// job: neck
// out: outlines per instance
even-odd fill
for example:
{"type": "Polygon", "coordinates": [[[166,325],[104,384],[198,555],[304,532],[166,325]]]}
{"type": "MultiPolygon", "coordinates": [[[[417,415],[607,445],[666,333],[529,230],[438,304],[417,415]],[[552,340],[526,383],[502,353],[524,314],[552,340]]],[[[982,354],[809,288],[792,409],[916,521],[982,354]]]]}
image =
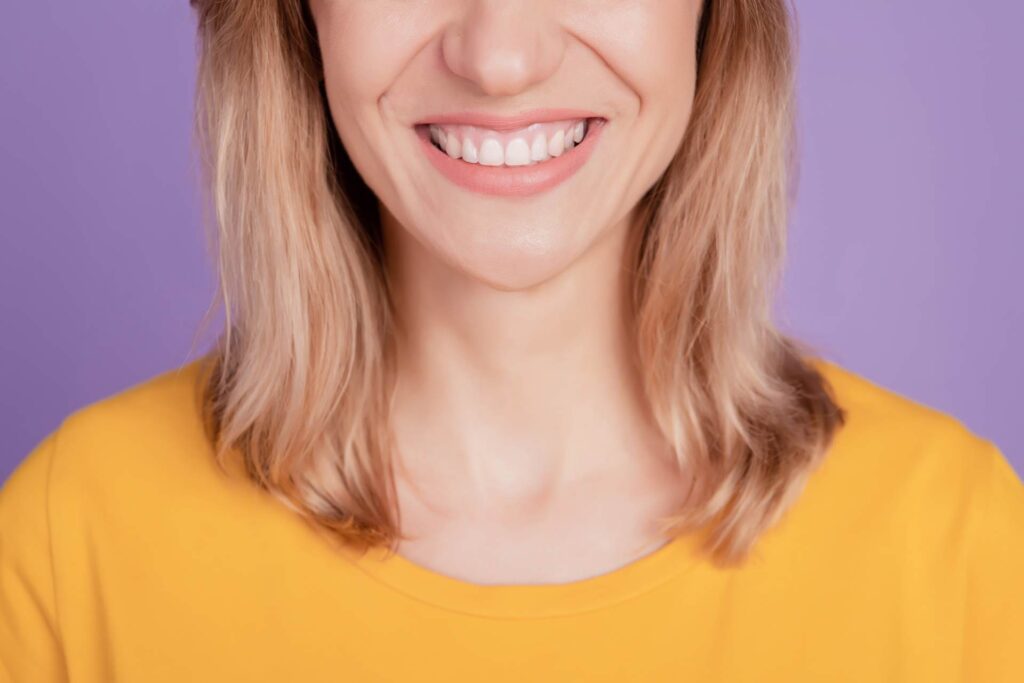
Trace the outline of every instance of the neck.
{"type": "Polygon", "coordinates": [[[497,496],[514,499],[547,497],[560,485],[633,464],[640,456],[664,453],[645,402],[634,358],[628,271],[625,264],[626,225],[618,226],[560,274],[530,288],[511,291],[498,289],[440,261],[400,227],[385,223],[388,263],[397,322],[397,382],[392,416],[401,462],[410,469],[464,482],[481,501],[497,496]]]}

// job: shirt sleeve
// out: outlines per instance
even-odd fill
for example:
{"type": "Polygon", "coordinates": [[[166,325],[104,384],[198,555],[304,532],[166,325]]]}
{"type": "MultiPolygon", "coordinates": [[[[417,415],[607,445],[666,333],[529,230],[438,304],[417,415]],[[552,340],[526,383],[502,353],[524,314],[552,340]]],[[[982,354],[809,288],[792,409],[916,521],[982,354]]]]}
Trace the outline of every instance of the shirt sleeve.
{"type": "Polygon", "coordinates": [[[1019,683],[1024,680],[1024,485],[1007,459],[995,445],[986,441],[984,468],[987,474],[983,479],[976,502],[967,590],[965,649],[965,680],[980,683],[1019,683]]]}
{"type": "Polygon", "coordinates": [[[44,439],[14,470],[0,489],[0,682],[54,683],[67,680],[56,614],[56,606],[48,513],[48,477],[58,438],[56,431],[44,439]]]}

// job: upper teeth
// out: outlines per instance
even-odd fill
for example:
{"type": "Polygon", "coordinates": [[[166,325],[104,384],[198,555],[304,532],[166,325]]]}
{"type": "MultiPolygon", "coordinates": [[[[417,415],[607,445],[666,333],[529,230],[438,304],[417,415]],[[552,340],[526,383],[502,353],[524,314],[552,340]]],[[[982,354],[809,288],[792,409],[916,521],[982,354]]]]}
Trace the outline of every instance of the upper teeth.
{"type": "Polygon", "coordinates": [[[465,125],[453,125],[431,124],[429,128],[431,140],[452,158],[460,158],[466,162],[492,166],[518,166],[535,164],[560,155],[582,141],[588,130],[587,119],[578,119],[558,122],[532,124],[520,130],[505,132],[465,125]]]}

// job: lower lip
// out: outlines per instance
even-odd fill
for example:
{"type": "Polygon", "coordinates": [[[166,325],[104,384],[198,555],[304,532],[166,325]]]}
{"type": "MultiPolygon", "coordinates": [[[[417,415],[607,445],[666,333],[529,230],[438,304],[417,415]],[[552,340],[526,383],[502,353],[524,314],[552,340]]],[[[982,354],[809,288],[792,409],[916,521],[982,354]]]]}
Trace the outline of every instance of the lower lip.
{"type": "Polygon", "coordinates": [[[554,188],[572,176],[585,164],[594,148],[606,123],[605,119],[591,119],[588,123],[588,132],[581,142],[558,157],[546,161],[524,166],[488,166],[470,163],[450,157],[431,143],[428,126],[416,126],[416,133],[429,160],[438,171],[453,183],[473,192],[488,195],[521,197],[537,194],[554,188]]]}

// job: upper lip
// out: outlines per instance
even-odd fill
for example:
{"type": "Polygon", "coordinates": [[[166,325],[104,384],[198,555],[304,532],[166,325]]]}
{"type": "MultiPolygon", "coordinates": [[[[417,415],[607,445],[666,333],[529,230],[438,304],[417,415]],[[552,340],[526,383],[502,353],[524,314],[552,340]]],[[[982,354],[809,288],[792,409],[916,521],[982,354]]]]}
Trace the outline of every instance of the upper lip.
{"type": "Polygon", "coordinates": [[[519,129],[534,123],[539,123],[572,119],[602,118],[597,114],[589,110],[566,108],[544,108],[520,112],[514,115],[507,116],[485,112],[466,111],[438,114],[425,117],[416,122],[416,125],[438,124],[443,125],[469,125],[501,131],[519,129]]]}

